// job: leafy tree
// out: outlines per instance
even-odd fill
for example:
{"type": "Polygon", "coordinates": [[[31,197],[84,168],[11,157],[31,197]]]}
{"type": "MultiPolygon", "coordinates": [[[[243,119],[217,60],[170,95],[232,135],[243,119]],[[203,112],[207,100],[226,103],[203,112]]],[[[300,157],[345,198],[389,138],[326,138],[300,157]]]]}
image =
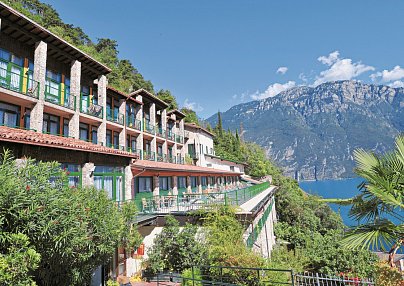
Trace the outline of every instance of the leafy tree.
{"type": "Polygon", "coordinates": [[[186,269],[192,267],[192,265],[203,264],[205,250],[197,239],[196,237],[197,233],[197,227],[194,225],[188,224],[181,230],[178,222],[173,216],[167,216],[167,223],[162,232],[155,237],[153,245],[148,253],[149,258],[146,262],[149,271],[155,273],[160,270],[169,270],[182,273],[186,269]]]}
{"type": "Polygon", "coordinates": [[[176,99],[171,93],[169,90],[164,90],[162,89],[157,92],[156,96],[160,99],[169,104],[168,110],[171,110],[178,109],[178,105],[176,99]]]}
{"type": "Polygon", "coordinates": [[[88,283],[95,268],[108,262],[118,244],[131,248],[135,247],[140,243],[139,236],[134,228],[134,221],[133,204],[124,204],[122,212],[107,196],[106,192],[99,191],[93,188],[71,188],[67,186],[66,172],[60,169],[60,165],[56,163],[36,162],[30,159],[18,164],[11,157],[8,151],[0,159],[0,216],[1,236],[9,236],[12,240],[5,244],[0,244],[1,257],[9,255],[11,246],[19,243],[22,247],[27,249],[27,259],[21,269],[33,270],[36,265],[36,256],[33,249],[39,254],[41,259],[35,271],[29,273],[39,285],[82,285],[88,283]],[[19,241],[13,238],[13,235],[22,235],[19,241]]]}
{"type": "Polygon", "coordinates": [[[196,112],[191,109],[183,107],[180,111],[184,114],[186,115],[185,120],[185,122],[190,123],[194,123],[198,125],[199,125],[199,121],[196,112]]]}
{"type": "Polygon", "coordinates": [[[382,249],[389,248],[389,265],[394,268],[394,255],[404,243],[404,218],[402,214],[404,207],[404,136],[397,136],[395,143],[395,149],[391,152],[381,155],[377,155],[371,152],[360,149],[354,151],[354,157],[357,166],[354,172],[365,180],[359,187],[360,194],[352,199],[342,200],[327,200],[334,202],[345,204],[352,204],[350,216],[363,223],[358,226],[351,229],[347,234],[344,240],[344,245],[350,248],[375,249],[382,249]],[[396,224],[387,217],[394,217],[399,220],[396,224]]]}

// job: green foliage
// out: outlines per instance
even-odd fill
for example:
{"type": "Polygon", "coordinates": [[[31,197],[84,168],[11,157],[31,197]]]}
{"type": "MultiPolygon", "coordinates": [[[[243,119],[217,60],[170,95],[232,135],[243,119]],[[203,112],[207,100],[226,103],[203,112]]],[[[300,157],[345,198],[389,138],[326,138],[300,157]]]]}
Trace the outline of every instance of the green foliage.
{"type": "MultiPolygon", "coordinates": [[[[321,201],[318,197],[306,194],[299,188],[298,184],[295,180],[276,175],[275,178],[279,187],[276,196],[276,207],[279,221],[275,226],[275,233],[279,241],[283,241],[288,242],[288,248],[293,250],[295,257],[303,257],[306,259],[301,259],[301,265],[298,269],[294,259],[283,260],[290,263],[280,265],[290,267],[300,272],[302,266],[306,271],[317,272],[334,275],[341,272],[354,274],[363,277],[369,277],[373,276],[374,264],[376,260],[376,256],[366,250],[353,250],[342,247],[341,243],[344,233],[344,226],[339,215],[333,212],[327,204],[321,201]]],[[[275,261],[271,260],[272,265],[276,264],[279,260],[279,253],[275,253],[275,261]]],[[[280,253],[285,256],[291,255],[291,252],[284,254],[280,253]]]]}
{"type": "Polygon", "coordinates": [[[178,221],[174,218],[168,215],[167,219],[167,223],[162,232],[155,237],[153,245],[148,253],[149,259],[145,262],[150,273],[155,273],[161,270],[168,270],[178,272],[182,272],[193,265],[203,264],[202,262],[204,258],[205,251],[200,242],[196,239],[197,231],[196,225],[186,224],[181,231],[178,221]]]}
{"type": "Polygon", "coordinates": [[[176,99],[171,93],[169,90],[164,90],[162,89],[157,92],[156,96],[160,99],[169,104],[168,110],[171,110],[178,109],[178,105],[176,99]]]}
{"type": "Polygon", "coordinates": [[[27,235],[20,233],[7,233],[2,231],[0,234],[1,248],[2,250],[0,254],[0,284],[14,286],[36,285],[29,273],[36,269],[40,260],[40,256],[30,244],[27,235]]]}
{"type": "Polygon", "coordinates": [[[196,113],[196,112],[191,109],[184,107],[179,110],[184,114],[186,115],[185,120],[185,122],[190,123],[194,123],[198,125],[200,125],[198,117],[196,113]]]}
{"type": "MultiPolygon", "coordinates": [[[[91,279],[91,275],[95,268],[108,262],[116,247],[123,242],[136,246],[139,242],[136,231],[129,232],[133,219],[133,212],[130,218],[127,213],[132,206],[124,206],[125,211],[121,212],[115,204],[110,200],[105,192],[99,191],[94,188],[71,188],[67,186],[66,174],[57,163],[36,162],[32,160],[27,160],[17,165],[7,151],[0,159],[0,226],[4,235],[21,234],[27,237],[26,243],[23,247],[28,248],[26,254],[32,258],[33,263],[28,263],[20,270],[35,268],[35,251],[39,254],[41,259],[38,266],[32,274],[34,281],[41,285],[84,285],[91,279]]],[[[8,255],[12,242],[0,245],[0,255],[8,255]]]]}
{"type": "Polygon", "coordinates": [[[183,279],[183,283],[180,285],[187,286],[201,286],[204,284],[200,281],[203,279],[199,268],[194,268],[192,271],[192,268],[187,268],[189,269],[185,269],[182,273],[181,276],[183,279]]]}
{"type": "Polygon", "coordinates": [[[382,262],[377,263],[377,264],[375,276],[376,276],[376,285],[381,286],[403,286],[404,284],[404,280],[399,270],[395,268],[391,268],[387,263],[383,262],[382,262]]]}

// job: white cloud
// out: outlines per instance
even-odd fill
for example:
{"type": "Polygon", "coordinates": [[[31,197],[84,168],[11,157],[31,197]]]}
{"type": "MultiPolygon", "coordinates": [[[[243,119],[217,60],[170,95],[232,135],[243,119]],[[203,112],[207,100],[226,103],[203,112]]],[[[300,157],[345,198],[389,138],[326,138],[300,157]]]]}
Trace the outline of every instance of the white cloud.
{"type": "Polygon", "coordinates": [[[370,76],[373,81],[380,77],[382,81],[382,82],[386,82],[397,81],[403,78],[404,78],[404,68],[402,68],[398,65],[391,70],[383,70],[382,72],[378,72],[371,75],[370,76]]]}
{"type": "Polygon", "coordinates": [[[317,76],[315,81],[314,86],[330,81],[343,80],[350,80],[356,77],[365,72],[375,70],[375,68],[371,66],[365,65],[360,62],[353,63],[351,59],[341,59],[339,56],[339,52],[335,51],[327,56],[322,56],[317,59],[324,64],[329,66],[329,69],[323,71],[317,76]]]}
{"type": "Polygon", "coordinates": [[[195,102],[190,102],[188,98],[186,98],[183,105],[184,105],[184,107],[192,110],[196,112],[200,112],[203,111],[203,107],[199,104],[195,102]]]}
{"type": "Polygon", "coordinates": [[[281,67],[279,67],[276,72],[278,75],[278,73],[284,75],[288,70],[288,68],[283,66],[281,67]]]}
{"type": "Polygon", "coordinates": [[[398,80],[393,82],[387,85],[391,86],[390,87],[396,88],[400,88],[404,87],[404,82],[402,81],[398,80]]]}
{"type": "Polygon", "coordinates": [[[268,87],[265,92],[261,93],[257,92],[251,95],[250,95],[252,99],[257,100],[265,99],[266,98],[275,96],[281,92],[289,89],[296,86],[296,83],[293,81],[287,81],[289,82],[283,84],[279,83],[275,83],[269,86],[268,87]]]}
{"type": "Polygon", "coordinates": [[[299,79],[305,83],[307,83],[308,82],[308,78],[307,77],[304,73],[300,73],[298,77],[299,79]]]}

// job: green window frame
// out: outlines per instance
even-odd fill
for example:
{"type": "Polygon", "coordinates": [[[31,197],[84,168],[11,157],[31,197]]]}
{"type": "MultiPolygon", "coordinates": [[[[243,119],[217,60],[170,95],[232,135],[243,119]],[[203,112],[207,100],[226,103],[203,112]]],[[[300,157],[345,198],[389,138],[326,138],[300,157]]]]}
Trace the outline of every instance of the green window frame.
{"type": "Polygon", "coordinates": [[[94,172],[94,185],[96,189],[101,190],[105,190],[110,198],[115,201],[119,202],[121,201],[125,201],[125,176],[123,167],[100,166],[96,166],[94,172]],[[117,185],[118,181],[121,184],[120,189],[117,185]]]}

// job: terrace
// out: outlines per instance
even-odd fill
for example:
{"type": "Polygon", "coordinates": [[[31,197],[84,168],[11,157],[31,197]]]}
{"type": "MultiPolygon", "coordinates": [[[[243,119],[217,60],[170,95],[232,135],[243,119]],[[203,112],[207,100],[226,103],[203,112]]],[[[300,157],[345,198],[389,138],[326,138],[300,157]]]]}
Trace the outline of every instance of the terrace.
{"type": "Polygon", "coordinates": [[[151,194],[144,194],[140,197],[136,197],[134,200],[138,208],[140,214],[160,214],[181,213],[203,209],[204,210],[210,209],[216,206],[240,206],[246,202],[271,187],[270,184],[266,182],[258,185],[243,185],[236,187],[230,188],[222,186],[215,189],[204,189],[201,193],[197,192],[197,188],[191,189],[188,193],[187,189],[179,190],[178,195],[173,195],[171,191],[165,192],[156,197],[151,194]]]}

